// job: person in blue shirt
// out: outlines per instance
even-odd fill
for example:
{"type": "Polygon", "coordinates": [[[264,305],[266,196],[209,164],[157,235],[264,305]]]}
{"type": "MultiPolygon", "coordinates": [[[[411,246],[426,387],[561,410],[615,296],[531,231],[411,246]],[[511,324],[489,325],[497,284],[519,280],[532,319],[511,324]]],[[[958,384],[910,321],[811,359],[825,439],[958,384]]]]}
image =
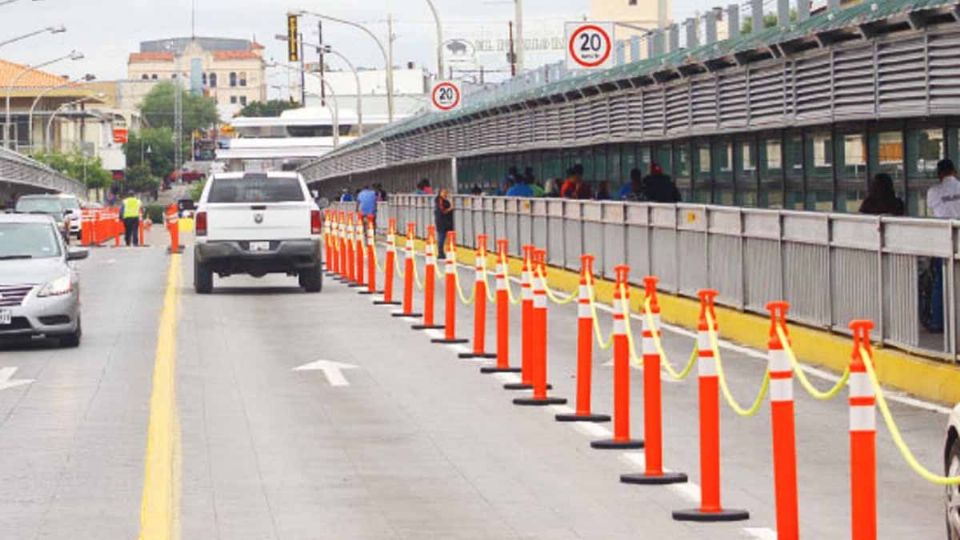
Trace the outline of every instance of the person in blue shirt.
{"type": "Polygon", "coordinates": [[[354,198],[352,194],[346,189],[342,189],[341,191],[340,202],[353,202],[354,198]]]}
{"type": "Polygon", "coordinates": [[[364,186],[357,196],[359,211],[364,218],[371,217],[375,218],[377,209],[378,196],[377,192],[368,186],[364,186]]]}
{"type": "Polygon", "coordinates": [[[512,197],[533,197],[533,191],[525,177],[522,176],[517,178],[513,186],[508,189],[505,196],[512,197]]]}

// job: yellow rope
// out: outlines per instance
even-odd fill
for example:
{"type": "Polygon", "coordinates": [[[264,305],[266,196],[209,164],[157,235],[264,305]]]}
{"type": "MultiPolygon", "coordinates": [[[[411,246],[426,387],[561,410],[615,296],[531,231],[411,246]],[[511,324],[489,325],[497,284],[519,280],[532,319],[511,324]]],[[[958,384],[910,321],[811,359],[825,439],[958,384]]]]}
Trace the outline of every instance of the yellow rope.
{"type": "Polygon", "coordinates": [[[541,284],[550,300],[559,305],[566,305],[578,299],[578,294],[574,293],[564,298],[562,298],[552,292],[547,283],[546,277],[541,266],[537,265],[536,272],[537,276],[540,280],[541,284]]]}
{"type": "Polygon", "coordinates": [[[604,341],[602,331],[600,328],[595,299],[593,284],[593,276],[588,273],[587,275],[588,295],[589,297],[594,330],[597,342],[597,344],[601,350],[607,350],[613,345],[613,332],[611,332],[610,336],[604,341]]]}
{"type": "Polygon", "coordinates": [[[911,469],[922,478],[934,484],[944,486],[960,485],[960,477],[949,477],[936,474],[921,465],[905,442],[886,401],[883,390],[879,383],[870,355],[861,347],[859,353],[876,392],[876,401],[882,416],[893,439],[903,458],[911,469]]]}
{"type": "Polygon", "coordinates": [[[501,263],[503,267],[504,271],[504,277],[505,287],[507,292],[508,300],[510,304],[515,305],[520,304],[523,298],[517,298],[513,295],[509,277],[509,268],[507,264],[506,254],[501,254],[501,263]]]}
{"type": "Polygon", "coordinates": [[[413,271],[413,275],[415,284],[418,290],[423,290],[424,286],[423,282],[419,278],[416,260],[415,254],[411,254],[410,256],[413,257],[413,265],[412,263],[413,271]]]}
{"type": "MultiPolygon", "coordinates": [[[[651,299],[647,298],[644,303],[644,315],[647,326],[652,329],[652,334],[655,347],[661,360],[661,364],[672,379],[679,381],[688,377],[696,364],[698,348],[695,342],[687,363],[681,371],[676,371],[668,358],[662,343],[659,333],[659,328],[657,328],[650,309],[651,303],[651,299]]],[[[632,333],[630,333],[632,354],[636,355],[632,340],[632,333]]],[[[628,333],[629,331],[629,321],[628,323],[628,333]]]]}
{"type": "Polygon", "coordinates": [[[709,310],[707,310],[706,315],[711,348],[715,359],[719,383],[723,394],[728,404],[738,415],[746,417],[754,416],[759,410],[763,403],[763,400],[768,390],[770,380],[769,371],[765,370],[763,379],[760,390],[753,404],[748,408],[742,407],[734,398],[728,386],[722,364],[714,323],[709,310]]]}
{"type": "Polygon", "coordinates": [[[817,389],[810,382],[798,361],[789,343],[788,338],[781,325],[777,324],[776,330],[781,343],[791,363],[798,380],[803,388],[814,398],[818,400],[829,400],[835,397],[843,390],[847,383],[850,375],[849,365],[844,371],[839,381],[830,389],[824,392],[817,389]]]}
{"type": "Polygon", "coordinates": [[[465,305],[472,305],[476,299],[476,287],[474,287],[469,299],[464,295],[460,281],[459,274],[457,271],[455,262],[453,264],[453,273],[455,285],[456,290],[461,302],[465,305]]]}

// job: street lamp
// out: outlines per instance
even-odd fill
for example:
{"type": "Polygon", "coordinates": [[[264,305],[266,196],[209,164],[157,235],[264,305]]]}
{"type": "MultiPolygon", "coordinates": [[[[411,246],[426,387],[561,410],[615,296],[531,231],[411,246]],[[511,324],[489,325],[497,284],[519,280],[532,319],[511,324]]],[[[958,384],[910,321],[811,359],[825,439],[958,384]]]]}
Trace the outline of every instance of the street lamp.
{"type": "Polygon", "coordinates": [[[33,102],[29,111],[28,118],[28,141],[31,147],[33,146],[33,120],[34,110],[42,98],[51,93],[58,90],[77,85],[81,82],[92,82],[96,77],[91,74],[87,74],[78,81],[70,81],[58,86],[49,88],[40,93],[33,102]]]}
{"type": "MultiPolygon", "coordinates": [[[[292,16],[312,15],[318,18],[340,23],[356,28],[364,32],[374,40],[379,48],[384,60],[386,71],[388,118],[389,122],[393,122],[394,114],[393,70],[391,57],[383,43],[374,33],[365,26],[354,22],[327,15],[305,10],[295,10],[287,13],[292,16]]],[[[393,37],[391,34],[388,38],[392,44],[393,37]]]]}
{"type": "Polygon", "coordinates": [[[53,143],[52,130],[53,121],[58,113],[63,109],[67,107],[76,105],[88,101],[96,99],[102,99],[106,96],[103,92],[98,94],[81,98],[73,101],[62,104],[52,113],[48,121],[45,133],[45,140],[44,149],[45,151],[51,148],[53,143]]]}
{"type": "MultiPolygon", "coordinates": [[[[303,45],[315,48],[319,51],[322,50],[324,54],[331,54],[341,59],[353,73],[356,87],[356,93],[357,125],[358,135],[363,135],[362,104],[362,93],[360,80],[358,71],[351,61],[345,56],[328,45],[308,43],[304,42],[303,45]]],[[[277,34],[276,39],[283,41],[288,41],[289,37],[277,34]]],[[[325,81],[324,77],[320,77],[321,81],[325,81]]],[[[326,83],[323,88],[326,88],[326,83]]]]}
{"type": "Polygon", "coordinates": [[[436,26],[437,40],[437,76],[438,80],[444,79],[443,47],[443,33],[438,11],[435,6],[432,0],[426,0],[434,18],[436,26]]]}
{"type": "MultiPolygon", "coordinates": [[[[14,3],[18,1],[19,0],[0,0],[0,7],[14,3]]],[[[34,2],[41,1],[39,0],[31,0],[34,2]]]]}
{"type": "Polygon", "coordinates": [[[79,60],[84,58],[84,54],[74,50],[67,55],[34,65],[25,67],[15,76],[7,87],[5,109],[5,118],[3,140],[3,148],[9,148],[9,140],[11,120],[11,95],[15,86],[23,76],[38,69],[63,60],[79,60]]]}
{"type": "Polygon", "coordinates": [[[66,26],[60,25],[58,26],[53,26],[40,29],[9,39],[0,42],[0,47],[35,36],[47,32],[55,34],[66,32],[66,26]]]}

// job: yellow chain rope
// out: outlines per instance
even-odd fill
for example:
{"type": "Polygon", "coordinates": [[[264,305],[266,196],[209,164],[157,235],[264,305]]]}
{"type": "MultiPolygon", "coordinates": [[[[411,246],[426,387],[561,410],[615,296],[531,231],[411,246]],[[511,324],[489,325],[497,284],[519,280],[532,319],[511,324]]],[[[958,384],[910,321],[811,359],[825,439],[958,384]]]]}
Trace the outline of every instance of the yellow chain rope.
{"type": "Polygon", "coordinates": [[[550,300],[559,305],[566,305],[578,299],[578,293],[571,294],[565,298],[562,298],[551,291],[547,283],[546,277],[541,266],[538,265],[536,269],[536,273],[541,282],[541,284],[550,300]]]}
{"type": "Polygon", "coordinates": [[[509,273],[506,256],[505,254],[501,254],[501,263],[504,269],[504,274],[505,288],[507,292],[508,300],[509,304],[515,305],[520,304],[523,298],[517,298],[513,295],[511,286],[510,285],[509,273]]]}
{"type": "Polygon", "coordinates": [[[839,381],[830,389],[824,392],[817,389],[810,382],[797,359],[784,330],[781,325],[777,324],[776,330],[781,343],[790,361],[798,380],[803,388],[814,398],[818,400],[829,400],[835,397],[843,390],[847,383],[850,375],[849,366],[846,367],[839,381]]]}
{"type": "Polygon", "coordinates": [[[759,411],[768,390],[770,379],[768,370],[765,371],[760,390],[753,404],[748,408],[742,407],[734,398],[728,386],[722,364],[714,322],[708,309],[706,315],[711,348],[713,352],[716,364],[719,383],[723,394],[728,404],[738,415],[746,417],[754,416],[759,411]]]}
{"type": "Polygon", "coordinates": [[[473,288],[471,295],[469,299],[464,295],[461,284],[458,270],[457,272],[456,263],[453,263],[453,273],[455,285],[456,290],[461,302],[465,305],[472,305],[476,299],[476,287],[473,288]]]}
{"type": "Polygon", "coordinates": [[[413,262],[412,266],[413,270],[413,276],[415,284],[418,290],[424,290],[424,283],[420,280],[417,267],[415,252],[413,252],[408,255],[412,257],[413,262]]]}
{"type": "Polygon", "coordinates": [[[588,272],[587,279],[588,293],[594,330],[597,344],[601,350],[607,350],[613,345],[613,331],[605,341],[600,326],[597,311],[593,283],[593,276],[588,272]]]}
{"type": "Polygon", "coordinates": [[[879,383],[870,355],[861,346],[859,353],[875,390],[876,396],[876,402],[892,438],[903,458],[911,469],[922,478],[936,485],[947,486],[960,485],[960,477],[949,477],[936,474],[921,465],[903,439],[902,435],[890,411],[882,388],[879,383]]]}
{"type": "MultiPolygon", "coordinates": [[[[666,354],[659,332],[659,328],[657,328],[650,309],[651,305],[651,298],[646,298],[644,302],[644,315],[647,326],[653,330],[652,334],[655,347],[661,360],[661,364],[669,376],[674,380],[680,381],[686,379],[692,371],[696,363],[698,348],[695,342],[687,363],[681,371],[676,371],[666,354]]],[[[627,318],[627,329],[630,340],[631,354],[636,356],[632,333],[629,324],[629,318],[627,318]]]]}

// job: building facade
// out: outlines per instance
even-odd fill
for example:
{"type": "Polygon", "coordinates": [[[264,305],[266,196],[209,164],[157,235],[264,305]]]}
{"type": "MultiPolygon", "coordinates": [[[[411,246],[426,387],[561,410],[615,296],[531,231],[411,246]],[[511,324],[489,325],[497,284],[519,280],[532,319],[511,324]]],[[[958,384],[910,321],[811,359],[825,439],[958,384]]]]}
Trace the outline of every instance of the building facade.
{"type": "Polygon", "coordinates": [[[128,61],[128,80],[165,80],[188,79],[190,87],[202,90],[205,94],[215,98],[222,112],[231,113],[254,101],[265,101],[267,96],[266,88],[265,63],[262,56],[263,46],[253,41],[239,39],[199,38],[176,38],[142,42],[139,51],[130,54],[128,61]]]}

